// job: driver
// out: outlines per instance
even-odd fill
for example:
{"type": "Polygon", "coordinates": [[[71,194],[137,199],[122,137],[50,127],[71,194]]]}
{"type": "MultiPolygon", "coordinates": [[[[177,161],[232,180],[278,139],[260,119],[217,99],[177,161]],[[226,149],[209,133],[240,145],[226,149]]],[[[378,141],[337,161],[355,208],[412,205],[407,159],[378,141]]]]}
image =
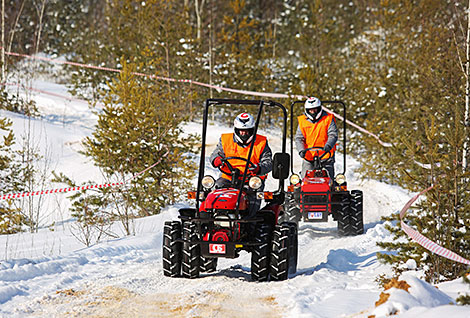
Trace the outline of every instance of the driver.
{"type": "MultiPolygon", "coordinates": [[[[241,113],[234,119],[234,133],[222,134],[216,148],[210,156],[210,161],[214,167],[221,168],[224,164],[222,161],[223,158],[234,157],[239,157],[247,159],[251,145],[254,141],[254,145],[251,157],[249,161],[255,165],[249,164],[249,173],[260,176],[264,181],[267,175],[272,169],[272,152],[270,148],[266,137],[258,134],[254,135],[255,121],[252,115],[245,113],[241,113]]],[[[222,172],[222,176],[216,181],[216,188],[222,188],[230,187],[231,181],[231,177],[229,174],[222,172]]],[[[247,161],[237,160],[230,160],[232,167],[241,171],[240,175],[243,175],[247,161]]],[[[257,199],[255,194],[253,200],[250,197],[250,202],[254,203],[255,207],[252,206],[250,210],[257,210],[256,205],[259,206],[261,202],[257,199]]],[[[261,187],[260,191],[264,190],[261,187]]]]}
{"type": "Polygon", "coordinates": [[[304,114],[298,117],[298,121],[299,125],[294,138],[295,139],[296,147],[299,152],[300,157],[304,159],[302,162],[302,179],[305,175],[307,170],[313,170],[312,162],[316,150],[308,151],[304,150],[313,147],[318,147],[323,149],[318,152],[318,157],[327,152],[321,161],[323,166],[328,172],[330,178],[334,178],[334,168],[336,144],[338,137],[338,130],[336,124],[336,120],[333,114],[328,113],[322,109],[320,100],[315,97],[310,97],[305,101],[304,108],[304,114]]]}

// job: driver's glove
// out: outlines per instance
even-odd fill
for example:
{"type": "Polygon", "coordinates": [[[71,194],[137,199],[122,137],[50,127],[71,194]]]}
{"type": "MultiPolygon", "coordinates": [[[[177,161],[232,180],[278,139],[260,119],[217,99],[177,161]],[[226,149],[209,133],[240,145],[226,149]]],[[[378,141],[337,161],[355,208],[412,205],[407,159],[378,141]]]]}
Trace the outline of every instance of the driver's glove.
{"type": "Polygon", "coordinates": [[[222,158],[223,157],[220,156],[216,157],[213,161],[213,166],[217,168],[222,166],[223,165],[222,158]]]}
{"type": "Polygon", "coordinates": [[[299,152],[299,156],[302,158],[304,158],[307,151],[305,149],[300,151],[299,152]]]}
{"type": "Polygon", "coordinates": [[[329,152],[332,148],[330,145],[326,144],[323,148],[324,153],[325,152],[329,152]]]}
{"type": "Polygon", "coordinates": [[[260,169],[259,165],[255,164],[254,165],[254,166],[249,168],[249,169],[252,173],[256,175],[257,174],[259,173],[260,169]]]}

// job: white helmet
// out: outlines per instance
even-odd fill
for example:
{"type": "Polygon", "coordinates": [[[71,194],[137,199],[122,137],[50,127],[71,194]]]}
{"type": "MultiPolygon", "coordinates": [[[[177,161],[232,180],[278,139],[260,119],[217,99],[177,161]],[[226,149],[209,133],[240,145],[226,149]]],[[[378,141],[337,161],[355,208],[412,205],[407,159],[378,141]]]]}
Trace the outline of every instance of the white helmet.
{"type": "Polygon", "coordinates": [[[304,112],[305,114],[310,120],[315,121],[319,119],[321,115],[321,102],[318,98],[314,97],[310,97],[305,101],[304,108],[304,112]],[[312,109],[317,109],[315,113],[313,114],[308,111],[312,109]]]}
{"type": "Polygon", "coordinates": [[[237,142],[244,145],[248,144],[252,141],[254,133],[255,121],[252,115],[251,115],[247,113],[241,113],[235,118],[234,123],[234,130],[235,134],[234,135],[237,142]],[[247,130],[249,134],[245,134],[241,135],[240,132],[242,130],[247,130]]]}

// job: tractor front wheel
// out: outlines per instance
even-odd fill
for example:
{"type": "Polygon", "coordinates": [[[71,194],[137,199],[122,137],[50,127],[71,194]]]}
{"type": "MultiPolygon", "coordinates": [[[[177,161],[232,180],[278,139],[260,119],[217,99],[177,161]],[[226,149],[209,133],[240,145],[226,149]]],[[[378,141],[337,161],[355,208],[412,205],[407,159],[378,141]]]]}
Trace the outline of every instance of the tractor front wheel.
{"type": "Polygon", "coordinates": [[[265,224],[257,224],[255,232],[255,242],[258,244],[254,246],[252,251],[251,260],[251,274],[252,280],[257,281],[267,281],[269,272],[269,259],[270,245],[269,247],[270,239],[270,227],[265,224]]]}
{"type": "Polygon", "coordinates": [[[182,276],[186,278],[195,278],[199,277],[200,273],[200,267],[201,259],[200,246],[191,242],[198,240],[195,224],[189,222],[185,222],[183,226],[183,239],[184,239],[182,255],[182,276]]]}
{"type": "Polygon", "coordinates": [[[297,224],[301,219],[301,215],[299,205],[295,198],[295,194],[291,192],[286,194],[286,196],[284,206],[284,213],[280,220],[283,222],[291,222],[297,224]]]}
{"type": "Polygon", "coordinates": [[[290,237],[291,237],[289,224],[285,223],[276,226],[273,232],[270,266],[270,274],[271,280],[276,281],[280,281],[284,280],[288,278],[289,264],[290,237]]]}
{"type": "Polygon", "coordinates": [[[216,270],[218,258],[211,258],[201,257],[201,262],[200,271],[202,272],[206,272],[210,273],[211,272],[215,272],[216,270]]]}

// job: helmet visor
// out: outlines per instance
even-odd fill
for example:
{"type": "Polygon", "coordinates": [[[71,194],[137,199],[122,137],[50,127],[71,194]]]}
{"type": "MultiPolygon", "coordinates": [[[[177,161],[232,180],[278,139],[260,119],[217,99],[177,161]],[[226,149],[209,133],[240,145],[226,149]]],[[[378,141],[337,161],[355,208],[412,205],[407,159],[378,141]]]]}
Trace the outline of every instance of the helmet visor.
{"type": "Polygon", "coordinates": [[[235,128],[235,132],[239,138],[240,139],[244,142],[242,143],[247,143],[248,140],[252,137],[254,132],[254,128],[247,129],[243,129],[235,128]]]}
{"type": "Polygon", "coordinates": [[[305,110],[311,115],[314,119],[321,110],[321,107],[316,107],[314,108],[310,108],[305,110]]]}

